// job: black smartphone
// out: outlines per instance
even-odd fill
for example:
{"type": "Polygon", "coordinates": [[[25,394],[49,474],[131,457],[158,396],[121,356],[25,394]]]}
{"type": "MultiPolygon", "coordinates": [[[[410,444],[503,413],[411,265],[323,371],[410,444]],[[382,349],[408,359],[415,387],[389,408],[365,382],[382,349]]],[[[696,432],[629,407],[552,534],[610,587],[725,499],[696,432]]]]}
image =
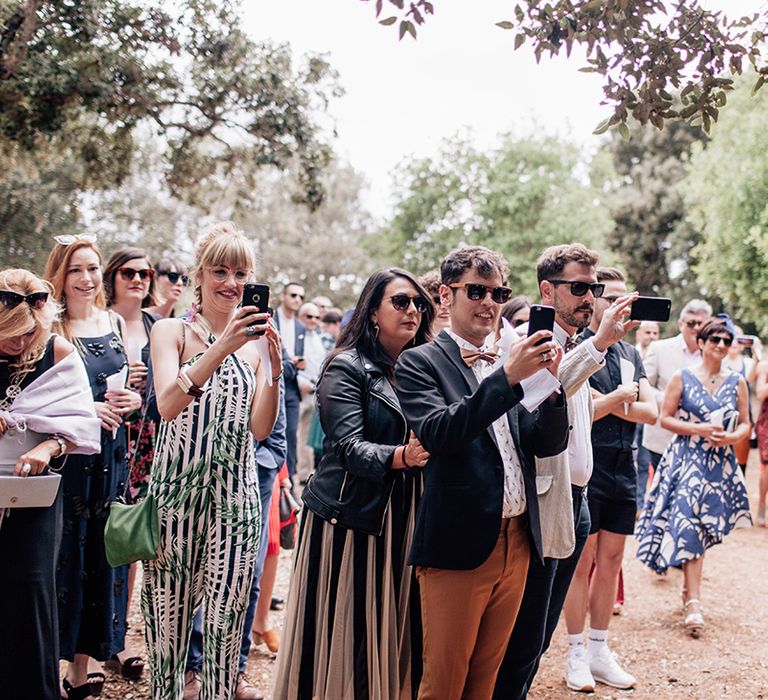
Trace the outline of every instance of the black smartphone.
{"type": "MultiPolygon", "coordinates": [[[[242,306],[253,306],[257,307],[260,313],[267,313],[269,309],[269,300],[270,290],[269,285],[252,283],[246,283],[243,290],[242,306]]],[[[263,335],[263,332],[256,334],[256,337],[263,335]]]]}
{"type": "Polygon", "coordinates": [[[630,316],[631,320],[666,322],[670,320],[671,306],[671,299],[663,297],[655,297],[639,296],[632,304],[630,316]]]}
{"type": "MultiPolygon", "coordinates": [[[[543,305],[537,305],[535,304],[530,307],[530,315],[528,325],[528,337],[539,331],[544,330],[552,331],[554,327],[555,317],[555,311],[554,307],[543,305]]],[[[547,342],[545,338],[535,343],[538,345],[547,342]]]]}

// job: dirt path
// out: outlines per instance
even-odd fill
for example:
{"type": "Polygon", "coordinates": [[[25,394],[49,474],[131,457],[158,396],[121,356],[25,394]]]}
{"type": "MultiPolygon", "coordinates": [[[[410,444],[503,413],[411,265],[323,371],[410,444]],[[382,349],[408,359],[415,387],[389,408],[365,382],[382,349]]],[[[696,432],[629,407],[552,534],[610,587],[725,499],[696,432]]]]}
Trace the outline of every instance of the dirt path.
{"type": "MultiPolygon", "coordinates": [[[[599,684],[593,697],[597,699],[620,698],[667,700],[713,700],[722,698],[737,700],[768,698],[768,528],[750,528],[733,532],[724,544],[709,551],[704,570],[703,601],[707,627],[701,639],[692,640],[683,633],[680,597],[681,575],[675,571],[665,577],[657,576],[634,560],[634,544],[628,545],[624,566],[626,601],[622,614],[612,619],[610,644],[626,668],[638,678],[638,688],[633,691],[618,691],[599,684]]],[[[541,669],[529,696],[533,700],[575,699],[581,695],[567,690],[563,681],[566,644],[564,624],[555,633],[552,647],[542,660],[541,669]]],[[[143,700],[149,697],[148,682],[130,683],[111,676],[102,697],[108,700],[143,700]]],[[[252,649],[248,674],[267,696],[275,656],[261,648],[252,649]]],[[[143,644],[138,599],[136,595],[132,608],[130,638],[140,649],[143,644]]],[[[285,598],[287,593],[290,553],[282,552],[276,595],[285,598]]],[[[747,484],[753,503],[757,488],[758,464],[753,450],[747,477],[747,484]]],[[[273,623],[279,628],[283,620],[280,613],[272,613],[273,623]]]]}

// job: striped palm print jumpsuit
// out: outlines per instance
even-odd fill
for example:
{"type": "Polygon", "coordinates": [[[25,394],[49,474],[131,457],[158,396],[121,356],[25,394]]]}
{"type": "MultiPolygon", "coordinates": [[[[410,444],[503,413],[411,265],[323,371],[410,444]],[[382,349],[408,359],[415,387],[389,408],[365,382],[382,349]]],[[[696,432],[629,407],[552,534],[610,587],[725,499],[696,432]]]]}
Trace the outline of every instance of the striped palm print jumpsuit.
{"type": "MultiPolygon", "coordinates": [[[[234,698],[242,633],[260,535],[260,505],[252,436],[249,429],[250,413],[257,377],[250,364],[233,354],[227,357],[204,387],[204,396],[195,399],[172,421],[161,421],[149,490],[157,502],[159,517],[159,547],[157,560],[146,563],[141,605],[145,622],[153,700],[181,700],[185,663],[195,609],[202,603],[204,607],[204,651],[201,700],[224,700],[234,698]]],[[[189,367],[199,358],[199,354],[183,364],[189,367]]]]}

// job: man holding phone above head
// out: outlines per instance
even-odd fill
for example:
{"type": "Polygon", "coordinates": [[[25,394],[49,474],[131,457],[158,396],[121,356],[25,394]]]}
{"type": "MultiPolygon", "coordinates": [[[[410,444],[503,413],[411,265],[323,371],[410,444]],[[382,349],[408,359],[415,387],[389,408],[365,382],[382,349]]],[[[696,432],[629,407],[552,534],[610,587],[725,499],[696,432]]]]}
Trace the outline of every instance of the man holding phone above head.
{"type": "Polygon", "coordinates": [[[548,647],[559,618],[572,577],[589,532],[589,512],[586,500],[586,488],[592,472],[593,459],[590,439],[593,407],[588,378],[604,366],[606,350],[639,324],[628,319],[635,294],[622,296],[606,308],[594,335],[579,344],[577,334],[589,326],[593,316],[596,299],[603,295],[605,285],[597,280],[596,269],[598,253],[576,243],[553,246],[544,250],[537,262],[537,274],[542,303],[555,308],[554,338],[565,352],[558,375],[568,399],[569,435],[567,450],[549,460],[537,460],[537,478],[542,527],[563,534],[560,542],[550,541],[550,552],[542,562],[532,558],[521,608],[499,672],[493,697],[497,700],[512,700],[525,697],[537,671],[540,657],[548,647]]]}
{"type": "MultiPolygon", "coordinates": [[[[589,483],[590,534],[579,560],[566,598],[564,610],[569,639],[569,655],[566,680],[569,688],[576,690],[594,690],[595,680],[620,689],[632,688],[635,683],[634,677],[622,669],[607,646],[608,626],[612,615],[626,536],[634,533],[636,509],[636,472],[633,457],[633,447],[637,423],[653,423],[658,416],[655,399],[637,350],[624,340],[607,348],[605,365],[589,378],[594,408],[591,438],[594,467],[589,483]],[[584,650],[583,635],[588,606],[590,622],[588,648],[584,650]]],[[[587,339],[595,335],[607,309],[628,293],[622,273],[614,268],[597,268],[597,281],[606,285],[603,295],[595,300],[594,313],[589,327],[583,331],[582,338],[587,339]]]]}
{"type": "Polygon", "coordinates": [[[450,330],[443,330],[433,342],[402,352],[396,366],[396,390],[409,425],[431,456],[424,469],[424,489],[417,514],[409,562],[417,568],[422,609],[424,670],[418,697],[422,700],[488,699],[521,601],[529,559],[542,557],[535,479],[535,460],[564,450],[568,432],[565,400],[555,376],[563,352],[552,340],[552,332],[543,330],[509,348],[505,357],[499,357],[491,343],[502,305],[512,293],[506,285],[507,263],[498,253],[482,247],[465,247],[453,251],[442,261],[440,294],[451,315],[450,330]]]}

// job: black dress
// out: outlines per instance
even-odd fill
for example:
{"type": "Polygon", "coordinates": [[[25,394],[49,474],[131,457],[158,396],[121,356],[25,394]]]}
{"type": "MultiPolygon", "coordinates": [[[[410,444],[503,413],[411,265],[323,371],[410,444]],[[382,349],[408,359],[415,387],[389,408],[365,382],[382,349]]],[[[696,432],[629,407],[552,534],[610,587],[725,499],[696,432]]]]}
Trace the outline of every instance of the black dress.
{"type": "MultiPolygon", "coordinates": [[[[41,700],[56,700],[60,698],[59,679],[58,629],[56,605],[55,570],[61,536],[62,512],[62,488],[49,508],[12,508],[0,526],[0,698],[33,698],[41,700]]],[[[44,356],[33,371],[25,376],[19,385],[22,389],[54,365],[53,336],[47,344],[44,356]]],[[[11,374],[8,363],[0,362],[0,397],[5,397],[11,374]]]]}
{"type": "MultiPolygon", "coordinates": [[[[104,530],[111,502],[124,493],[127,475],[125,422],[114,434],[108,430],[101,430],[101,455],[70,455],[63,476],[63,536],[57,571],[60,653],[62,659],[72,661],[75,654],[85,654],[103,662],[124,648],[127,601],[127,565],[114,569],[107,563],[104,544],[104,530]]],[[[81,337],[77,339],[85,364],[94,400],[103,402],[108,376],[119,371],[127,361],[122,341],[113,329],[103,337],[81,337]]]]}

